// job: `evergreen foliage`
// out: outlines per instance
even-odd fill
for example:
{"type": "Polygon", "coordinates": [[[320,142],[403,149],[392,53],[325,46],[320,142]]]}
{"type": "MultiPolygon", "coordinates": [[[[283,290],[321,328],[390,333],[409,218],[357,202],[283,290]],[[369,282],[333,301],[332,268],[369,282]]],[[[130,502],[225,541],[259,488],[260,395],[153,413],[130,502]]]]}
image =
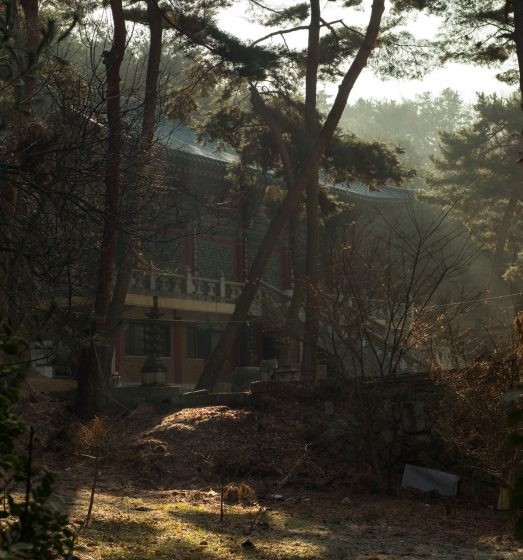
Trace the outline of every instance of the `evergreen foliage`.
{"type": "MultiPolygon", "coordinates": [[[[271,138],[271,133],[263,118],[241,99],[218,99],[207,114],[204,122],[199,124],[202,138],[211,137],[231,146],[241,157],[241,166],[255,168],[270,175],[272,184],[276,181],[284,188],[284,172],[278,152],[271,138]]],[[[357,180],[364,182],[373,189],[386,182],[401,184],[413,173],[401,161],[402,149],[387,144],[379,139],[368,139],[337,129],[322,158],[321,168],[328,182],[351,182],[357,180]]],[[[288,97],[284,102],[275,98],[269,107],[287,140],[291,159],[297,164],[303,152],[304,135],[303,122],[303,101],[298,98],[288,97]]],[[[318,122],[324,119],[324,115],[318,112],[317,117],[318,122]]]]}
{"type": "Polygon", "coordinates": [[[516,98],[502,99],[496,96],[479,95],[474,108],[474,123],[455,132],[441,132],[440,137],[441,156],[433,158],[436,174],[432,177],[430,198],[444,205],[453,205],[456,215],[460,217],[483,248],[494,254],[497,245],[503,245],[502,268],[495,274],[501,274],[510,264],[514,265],[520,262],[520,252],[523,247],[523,232],[517,218],[521,210],[521,183],[520,168],[516,164],[520,143],[518,124],[520,110],[516,98]],[[511,199],[514,204],[512,215],[507,217],[507,209],[511,199]]]}
{"type": "Polygon", "coordinates": [[[513,30],[513,17],[508,2],[495,2],[487,0],[474,1],[476,2],[462,3],[453,3],[447,7],[446,18],[455,24],[460,26],[459,41],[449,40],[447,44],[450,48],[447,54],[449,58],[489,65],[503,63],[508,60],[512,52],[511,42],[513,30]]]}
{"type": "Polygon", "coordinates": [[[359,99],[347,108],[340,121],[340,127],[344,130],[366,139],[380,141],[399,146],[404,153],[403,157],[405,165],[415,170],[417,175],[408,186],[424,189],[426,176],[432,168],[431,157],[439,154],[439,132],[452,132],[467,125],[471,118],[471,110],[462,100],[457,92],[451,89],[446,89],[437,96],[427,92],[418,95],[412,99],[404,99],[400,101],[390,100],[359,99]]]}
{"type": "Polygon", "coordinates": [[[62,512],[53,490],[54,474],[33,465],[33,429],[28,430],[12,411],[12,406],[18,400],[16,386],[23,374],[25,367],[21,360],[22,352],[28,348],[23,340],[12,336],[8,329],[4,329],[0,336],[0,351],[4,357],[0,367],[0,474],[3,493],[5,497],[0,515],[0,559],[5,560],[54,560],[59,558],[73,560],[74,532],[69,528],[67,516],[62,512]],[[28,435],[29,441],[25,452],[20,450],[21,444],[28,435]]]}
{"type": "Polygon", "coordinates": [[[405,0],[402,4],[414,4],[421,5],[429,11],[444,18],[440,38],[440,57],[442,61],[451,60],[501,69],[498,77],[501,81],[511,84],[517,84],[519,80],[519,73],[516,61],[516,45],[519,41],[515,23],[514,10],[514,2],[510,0],[473,0],[465,2],[458,2],[451,0],[405,0]]]}

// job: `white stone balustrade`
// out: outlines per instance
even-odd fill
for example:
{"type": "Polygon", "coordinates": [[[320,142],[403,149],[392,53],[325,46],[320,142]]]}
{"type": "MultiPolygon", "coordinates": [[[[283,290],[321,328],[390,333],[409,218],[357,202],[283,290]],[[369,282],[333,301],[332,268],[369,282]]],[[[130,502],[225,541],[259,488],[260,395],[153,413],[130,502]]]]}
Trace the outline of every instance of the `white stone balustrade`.
{"type": "MultiPolygon", "coordinates": [[[[216,279],[200,277],[197,272],[193,273],[188,267],[184,273],[162,270],[133,270],[131,277],[129,289],[131,293],[153,294],[168,297],[182,298],[229,303],[235,303],[241,293],[243,287],[242,283],[226,280],[222,271],[216,279]]],[[[251,308],[252,312],[261,312],[262,304],[262,293],[283,305],[287,305],[291,298],[292,293],[285,292],[267,283],[263,280],[251,308]]]]}
{"type": "Polygon", "coordinates": [[[215,279],[201,277],[187,268],[185,273],[158,270],[136,270],[132,271],[129,292],[154,292],[161,295],[176,297],[184,297],[196,299],[229,302],[234,302],[239,296],[243,287],[242,283],[227,281],[222,273],[215,279]]]}

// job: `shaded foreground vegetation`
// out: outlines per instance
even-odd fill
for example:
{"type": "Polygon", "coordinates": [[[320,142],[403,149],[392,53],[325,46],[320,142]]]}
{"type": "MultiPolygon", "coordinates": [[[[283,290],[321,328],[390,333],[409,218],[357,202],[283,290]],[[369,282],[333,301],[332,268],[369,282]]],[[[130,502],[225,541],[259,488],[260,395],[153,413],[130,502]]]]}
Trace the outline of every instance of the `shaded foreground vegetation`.
{"type": "MultiPolygon", "coordinates": [[[[473,560],[508,560],[523,558],[523,551],[512,537],[509,514],[496,511],[485,504],[450,500],[403,490],[387,496],[379,495],[370,471],[350,472],[344,459],[331,452],[314,450],[301,461],[304,440],[303,425],[291,413],[289,403],[285,416],[280,410],[262,411],[231,410],[226,407],[195,408],[167,414],[145,405],[124,418],[110,420],[113,437],[104,451],[91,523],[80,531],[76,553],[81,560],[190,560],[258,558],[263,559],[331,559],[378,560],[434,558],[473,560]],[[221,482],[245,483],[253,490],[242,503],[226,492],[223,521],[220,521],[221,482]],[[221,433],[234,448],[220,443],[217,434],[221,433]],[[260,426],[260,438],[247,439],[257,433],[256,426],[260,426]],[[263,457],[268,465],[260,470],[263,457]],[[241,546],[249,540],[253,546],[241,546]]],[[[75,453],[77,427],[64,402],[41,398],[36,402],[23,402],[23,413],[27,420],[40,426],[41,447],[36,450],[40,460],[59,471],[59,489],[66,501],[70,522],[78,528],[84,523],[89,501],[94,462],[75,453]]],[[[302,406],[301,418],[309,407],[302,406]]]]}

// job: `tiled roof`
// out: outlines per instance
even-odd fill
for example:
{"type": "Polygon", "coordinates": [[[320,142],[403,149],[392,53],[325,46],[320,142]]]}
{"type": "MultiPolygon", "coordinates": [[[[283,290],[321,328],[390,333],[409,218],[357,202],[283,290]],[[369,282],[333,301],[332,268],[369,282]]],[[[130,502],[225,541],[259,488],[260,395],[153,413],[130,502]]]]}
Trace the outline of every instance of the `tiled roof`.
{"type": "MultiPolygon", "coordinates": [[[[157,140],[168,150],[175,155],[191,160],[201,165],[218,166],[223,167],[239,161],[239,157],[233,150],[226,150],[215,141],[209,140],[204,143],[200,142],[196,134],[185,125],[174,121],[162,121],[157,128],[157,140]]],[[[331,187],[349,201],[356,203],[374,204],[405,204],[414,199],[414,191],[407,189],[384,185],[374,190],[370,190],[366,185],[360,182],[354,182],[349,185],[341,183],[336,184],[331,187]]]]}
{"type": "Polygon", "coordinates": [[[219,146],[217,142],[209,140],[205,143],[199,142],[196,134],[188,127],[178,122],[170,121],[162,121],[157,128],[157,141],[176,155],[180,155],[199,162],[203,164],[216,164],[223,166],[239,161],[238,155],[231,151],[225,150],[219,146]]]}
{"type": "Polygon", "coordinates": [[[362,202],[367,204],[378,203],[405,204],[415,199],[414,190],[395,187],[387,185],[382,185],[377,188],[372,190],[366,185],[360,182],[354,182],[349,185],[339,183],[332,186],[332,188],[345,198],[353,202],[362,202]]]}

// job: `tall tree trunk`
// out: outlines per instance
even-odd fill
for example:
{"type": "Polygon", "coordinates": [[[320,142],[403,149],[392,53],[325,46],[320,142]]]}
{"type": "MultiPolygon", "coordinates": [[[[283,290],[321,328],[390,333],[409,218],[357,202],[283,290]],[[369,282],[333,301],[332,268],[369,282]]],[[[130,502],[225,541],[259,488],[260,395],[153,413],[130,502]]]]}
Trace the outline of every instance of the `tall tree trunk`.
{"type": "MultiPolygon", "coordinates": [[[[24,155],[20,147],[24,138],[28,133],[28,124],[31,114],[36,81],[34,68],[40,39],[39,0],[19,0],[24,14],[24,24],[20,20],[18,0],[13,0],[10,11],[12,20],[7,24],[14,29],[16,38],[13,52],[16,59],[16,73],[21,72],[21,80],[17,80],[13,88],[13,110],[11,130],[8,151],[8,158],[11,164],[17,167],[22,167],[24,155]]],[[[15,237],[13,229],[16,221],[19,189],[22,178],[13,174],[7,180],[2,182],[0,189],[0,199],[2,206],[2,214],[0,229],[0,234],[3,244],[14,249],[11,244],[15,242],[15,237]]],[[[15,284],[15,263],[18,257],[15,253],[6,252],[3,256],[0,263],[0,315],[14,326],[17,321],[14,320],[16,305],[13,301],[15,294],[13,288],[15,284]]]]}
{"type": "MultiPolygon", "coordinates": [[[[317,347],[319,332],[318,300],[319,282],[319,240],[320,236],[319,193],[319,180],[318,171],[316,171],[307,185],[306,194],[307,237],[306,260],[306,301],[305,310],[306,314],[302,363],[302,376],[307,379],[314,379],[317,363],[317,347]]],[[[305,95],[305,137],[310,141],[305,156],[308,158],[318,134],[317,109],[317,79],[319,62],[320,19],[321,15],[319,0],[310,0],[311,14],[308,36],[307,61],[305,95]]]]}
{"type": "Polygon", "coordinates": [[[315,378],[317,366],[319,327],[319,310],[318,306],[319,286],[319,256],[320,234],[320,221],[318,201],[318,192],[319,182],[318,173],[316,172],[309,184],[307,190],[307,241],[305,287],[306,291],[305,320],[305,325],[303,341],[303,352],[301,368],[302,378],[310,380],[315,378]]]}
{"type": "Polygon", "coordinates": [[[516,47],[516,53],[518,62],[519,76],[519,84],[521,103],[522,111],[523,109],[523,2],[520,0],[513,0],[512,4],[514,12],[514,33],[513,35],[516,47]]]}
{"type": "MultiPolygon", "coordinates": [[[[131,217],[137,212],[138,198],[136,190],[141,188],[150,164],[150,150],[153,143],[156,122],[158,99],[158,85],[160,70],[163,31],[160,12],[155,8],[151,1],[147,3],[147,12],[150,37],[144,101],[144,110],[138,150],[138,170],[134,175],[138,180],[132,181],[129,194],[129,203],[127,209],[131,217]]],[[[117,277],[108,313],[107,330],[113,341],[123,314],[132,271],[134,253],[132,245],[132,236],[128,230],[121,230],[119,234],[121,245],[121,250],[116,260],[117,277]]]]}
{"type": "Polygon", "coordinates": [[[509,200],[505,208],[504,214],[496,235],[496,243],[492,266],[489,278],[488,286],[491,290],[496,284],[502,277],[502,269],[508,237],[511,229],[514,216],[518,203],[521,197],[521,185],[513,185],[509,200]]]}
{"type": "Polygon", "coordinates": [[[37,55],[37,50],[40,40],[39,2],[39,0],[20,0],[24,14],[26,34],[26,41],[28,53],[28,61],[33,63],[29,65],[34,67],[24,75],[25,93],[25,98],[26,110],[30,111],[32,99],[35,93],[36,83],[36,79],[34,73],[35,59],[37,55]]]}
{"type": "MultiPolygon", "coordinates": [[[[519,76],[519,84],[520,106],[523,111],[523,1],[519,0],[506,0],[506,4],[507,6],[511,5],[514,11],[514,32],[513,36],[516,48],[516,52],[518,64],[519,76]]],[[[515,321],[515,323],[519,328],[523,323],[523,312],[518,310],[515,321]]],[[[518,358],[523,355],[523,344],[520,339],[517,343],[516,352],[518,358]]],[[[523,150],[520,150],[520,154],[519,165],[523,164],[523,150]]]]}
{"type": "Polygon", "coordinates": [[[305,284],[304,267],[302,261],[300,231],[301,224],[300,213],[300,206],[298,206],[289,219],[289,245],[291,261],[291,265],[293,273],[293,292],[290,304],[287,313],[285,324],[283,328],[283,332],[285,336],[278,358],[281,365],[288,365],[290,362],[290,356],[292,345],[302,338],[300,334],[303,330],[299,314],[301,308],[304,301],[305,293],[305,284]]]}
{"type": "Polygon", "coordinates": [[[335,100],[315,143],[309,159],[305,164],[293,188],[288,188],[287,193],[271,223],[260,246],[250,270],[246,283],[224,332],[207,363],[197,384],[196,389],[212,389],[217,381],[226,360],[232,352],[242,324],[245,320],[257,291],[261,276],[277,241],[290,216],[296,208],[305,189],[319,168],[320,160],[336,129],[350,94],[374,47],[378,36],[384,9],[384,0],[374,0],[370,19],[364,39],[350,67],[341,82],[335,100]]]}
{"type": "Polygon", "coordinates": [[[88,418],[96,414],[98,406],[96,395],[108,382],[106,375],[113,349],[106,342],[102,343],[102,339],[107,323],[108,311],[113,285],[113,273],[118,223],[118,213],[121,185],[121,160],[123,128],[121,110],[120,69],[126,46],[126,30],[122,0],[109,0],[113,21],[113,43],[110,51],[104,52],[104,63],[106,67],[106,80],[108,139],[107,160],[105,174],[105,193],[103,226],[97,284],[94,306],[94,320],[91,335],[95,339],[84,353],[80,370],[77,397],[77,413],[84,418],[88,418]]]}
{"type": "Polygon", "coordinates": [[[106,67],[107,93],[108,147],[105,175],[105,194],[103,227],[98,274],[97,290],[94,305],[94,311],[98,325],[102,330],[106,325],[108,309],[111,297],[116,240],[118,228],[118,211],[121,187],[121,168],[122,134],[123,130],[121,110],[120,71],[126,44],[126,30],[122,4],[122,0],[110,0],[114,29],[113,42],[111,50],[104,53],[104,63],[106,67]]]}

